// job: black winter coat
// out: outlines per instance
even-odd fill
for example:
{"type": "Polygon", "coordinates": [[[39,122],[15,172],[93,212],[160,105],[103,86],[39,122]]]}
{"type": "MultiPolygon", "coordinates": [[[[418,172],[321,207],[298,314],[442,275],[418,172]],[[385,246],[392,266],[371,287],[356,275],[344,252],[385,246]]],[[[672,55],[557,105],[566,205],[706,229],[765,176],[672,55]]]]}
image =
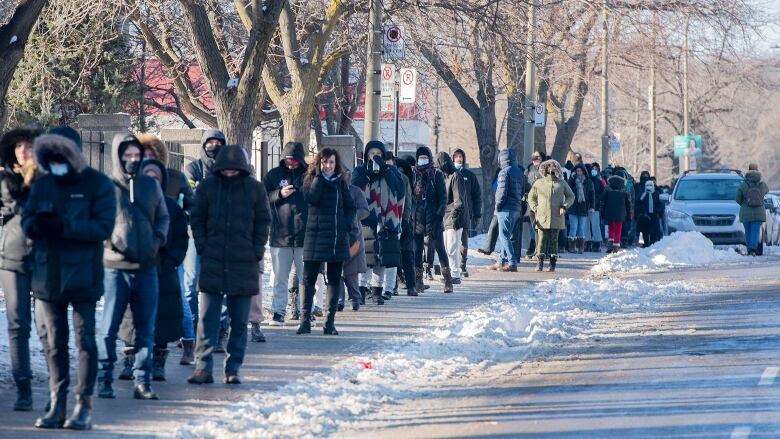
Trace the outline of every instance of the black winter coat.
{"type": "Polygon", "coordinates": [[[263,180],[263,183],[268,195],[272,216],[272,222],[270,236],[270,247],[303,247],[308,206],[303,193],[303,179],[307,168],[303,151],[303,146],[299,143],[286,145],[281,157],[294,156],[301,164],[294,170],[289,170],[282,159],[279,166],[271,169],[263,180]],[[281,196],[281,189],[287,185],[293,185],[297,190],[287,198],[281,196]]]}
{"type": "Polygon", "coordinates": [[[571,178],[569,178],[568,183],[572,191],[575,195],[575,203],[569,208],[567,213],[577,216],[587,216],[590,209],[595,209],[596,205],[595,191],[593,185],[593,183],[586,173],[585,167],[581,165],[576,165],[584,171],[584,179],[583,186],[585,199],[583,200],[577,198],[576,178],[576,173],[573,173],[571,178]]]}
{"type": "Polygon", "coordinates": [[[602,217],[605,221],[609,221],[622,222],[628,219],[631,212],[631,203],[630,196],[625,187],[625,181],[622,177],[616,176],[611,176],[608,181],[608,185],[602,197],[600,210],[602,217]]]}
{"type": "Polygon", "coordinates": [[[34,242],[34,253],[32,267],[32,291],[37,299],[52,302],[95,302],[103,295],[104,268],[103,263],[104,241],[110,238],[114,225],[116,213],[116,202],[114,185],[106,176],[88,166],[78,146],[70,139],[57,135],[42,135],[34,141],[34,152],[40,167],[48,172],[50,155],[57,154],[64,156],[73,171],[64,179],[55,177],[50,174],[41,175],[34,183],[26,206],[22,213],[22,226],[25,232],[34,242]],[[53,216],[62,221],[64,233],[58,238],[44,238],[38,225],[40,217],[53,216]]]}
{"type": "MultiPolygon", "coordinates": [[[[304,193],[308,206],[308,216],[306,226],[303,257],[304,261],[342,262],[349,260],[349,231],[356,214],[356,207],[348,188],[347,183],[338,178],[331,181],[318,173],[311,181],[304,184],[304,193]]],[[[368,239],[366,239],[366,249],[368,246],[368,239]]]]}
{"type": "MultiPolygon", "coordinates": [[[[183,262],[188,246],[188,228],[187,219],[183,209],[171,197],[166,197],[166,202],[171,218],[171,222],[166,243],[159,251],[158,264],[158,276],[159,290],[157,312],[155,322],[155,345],[163,345],[180,339],[183,335],[182,321],[183,317],[181,291],[178,274],[178,268],[183,262]]],[[[133,346],[135,338],[135,331],[129,304],[119,330],[119,336],[126,344],[133,346]]]]}
{"type": "Polygon", "coordinates": [[[246,161],[242,147],[237,145],[227,145],[220,150],[213,168],[213,174],[202,181],[195,192],[195,202],[191,215],[191,228],[197,252],[201,257],[199,281],[199,291],[212,294],[224,294],[230,296],[250,296],[259,294],[259,277],[271,221],[270,209],[265,189],[262,184],[250,176],[251,168],[246,161]],[[233,177],[224,177],[219,173],[223,170],[239,170],[240,174],[233,177]]]}
{"type": "Polygon", "coordinates": [[[444,229],[444,216],[447,205],[447,195],[446,186],[443,173],[439,170],[433,169],[431,163],[423,167],[415,166],[415,183],[413,192],[415,197],[414,216],[414,231],[415,235],[421,235],[437,237],[444,229]]]}
{"type": "Polygon", "coordinates": [[[0,238],[0,269],[11,271],[24,274],[30,272],[30,267],[33,242],[25,234],[22,228],[22,212],[30,193],[30,188],[23,186],[22,177],[12,171],[5,171],[0,176],[0,199],[2,203],[0,210],[3,223],[0,238]]]}
{"type": "Polygon", "coordinates": [[[444,227],[446,231],[451,229],[458,230],[468,226],[469,222],[468,218],[470,214],[466,208],[468,195],[466,191],[465,182],[462,176],[455,167],[448,153],[444,152],[440,152],[437,157],[437,165],[444,174],[446,195],[446,207],[444,217],[444,227]]]}

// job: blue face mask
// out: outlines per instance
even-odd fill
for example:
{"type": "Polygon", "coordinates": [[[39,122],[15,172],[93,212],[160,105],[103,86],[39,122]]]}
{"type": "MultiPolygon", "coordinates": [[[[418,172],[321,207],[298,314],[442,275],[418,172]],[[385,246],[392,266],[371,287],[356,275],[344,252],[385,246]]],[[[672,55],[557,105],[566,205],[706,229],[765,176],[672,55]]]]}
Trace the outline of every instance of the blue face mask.
{"type": "Polygon", "coordinates": [[[68,164],[59,164],[51,163],[50,166],[50,173],[55,176],[64,176],[69,173],[69,168],[68,164]]]}
{"type": "Polygon", "coordinates": [[[598,170],[597,172],[594,168],[592,171],[591,169],[591,175],[594,177],[598,176],[598,170]]]}
{"type": "Polygon", "coordinates": [[[417,161],[418,166],[425,166],[429,164],[429,160],[427,159],[418,159],[418,163],[417,161]]]}
{"type": "Polygon", "coordinates": [[[455,163],[454,165],[456,169],[461,170],[463,168],[463,164],[461,163],[455,163]]]}

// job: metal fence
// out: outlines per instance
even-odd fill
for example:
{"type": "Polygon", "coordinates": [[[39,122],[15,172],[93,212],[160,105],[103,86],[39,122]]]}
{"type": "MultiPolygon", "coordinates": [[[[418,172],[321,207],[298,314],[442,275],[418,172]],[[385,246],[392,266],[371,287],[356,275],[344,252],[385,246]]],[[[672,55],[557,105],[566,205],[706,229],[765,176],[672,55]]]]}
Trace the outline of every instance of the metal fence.
{"type": "MultiPolygon", "coordinates": [[[[106,140],[104,131],[92,131],[82,130],[80,133],[82,140],[82,150],[89,166],[105,174],[110,175],[113,162],[113,158],[111,152],[111,143],[112,139],[106,140]]],[[[169,152],[169,158],[168,167],[182,171],[184,167],[186,155],[184,155],[182,145],[174,142],[165,142],[165,145],[169,152]]]]}

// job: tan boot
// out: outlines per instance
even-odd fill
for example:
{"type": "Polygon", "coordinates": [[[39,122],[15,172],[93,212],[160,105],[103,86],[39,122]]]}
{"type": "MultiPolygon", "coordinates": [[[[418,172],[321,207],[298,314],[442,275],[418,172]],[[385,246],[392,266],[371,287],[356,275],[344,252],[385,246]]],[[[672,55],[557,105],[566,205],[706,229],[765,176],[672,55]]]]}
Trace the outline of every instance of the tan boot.
{"type": "Polygon", "coordinates": [[[423,292],[429,287],[424,284],[423,268],[416,268],[414,269],[415,275],[415,280],[418,294],[423,292]]]}
{"type": "Polygon", "coordinates": [[[454,289],[452,281],[451,271],[449,267],[445,267],[443,266],[441,270],[442,270],[442,275],[444,279],[444,293],[453,293],[454,289]]]}
{"type": "Polygon", "coordinates": [[[488,267],[489,270],[495,271],[499,271],[502,269],[503,265],[501,262],[496,262],[496,263],[488,267]]]}
{"type": "Polygon", "coordinates": [[[575,239],[573,238],[568,238],[567,243],[567,247],[566,249],[568,253],[574,253],[575,251],[575,239]]]}

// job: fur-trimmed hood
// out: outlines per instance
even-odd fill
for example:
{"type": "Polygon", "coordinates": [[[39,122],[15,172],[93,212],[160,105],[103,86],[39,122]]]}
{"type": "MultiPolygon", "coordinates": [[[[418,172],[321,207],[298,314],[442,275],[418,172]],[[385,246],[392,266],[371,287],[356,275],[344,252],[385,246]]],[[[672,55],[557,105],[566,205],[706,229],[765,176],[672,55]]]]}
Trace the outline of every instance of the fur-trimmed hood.
{"type": "Polygon", "coordinates": [[[33,149],[36,162],[39,169],[49,173],[50,168],[49,165],[50,160],[53,155],[60,155],[64,157],[75,171],[79,173],[87,168],[87,162],[78,145],[72,140],[64,136],[53,134],[44,134],[37,137],[33,144],[33,149]]]}
{"type": "Polygon", "coordinates": [[[167,186],[168,182],[168,174],[167,169],[164,163],[157,159],[147,158],[142,161],[139,171],[140,175],[144,173],[144,169],[148,167],[157,167],[160,173],[162,178],[162,182],[160,184],[162,190],[164,191],[167,186]]]}
{"type": "Polygon", "coordinates": [[[142,133],[135,136],[145,149],[152,150],[159,161],[167,167],[169,163],[169,152],[163,141],[153,134],[142,133]]]}
{"type": "Polygon", "coordinates": [[[40,135],[42,131],[32,128],[18,128],[7,131],[0,140],[0,165],[9,168],[16,164],[15,149],[16,144],[22,141],[28,141],[32,143],[36,137],[40,135]]]}
{"type": "Polygon", "coordinates": [[[620,176],[615,174],[611,176],[607,179],[608,187],[613,190],[624,190],[626,187],[626,180],[620,176]]]}
{"type": "Polygon", "coordinates": [[[539,166],[539,174],[543,177],[551,175],[559,180],[563,180],[563,171],[560,163],[553,159],[551,159],[541,163],[539,166]]]}

